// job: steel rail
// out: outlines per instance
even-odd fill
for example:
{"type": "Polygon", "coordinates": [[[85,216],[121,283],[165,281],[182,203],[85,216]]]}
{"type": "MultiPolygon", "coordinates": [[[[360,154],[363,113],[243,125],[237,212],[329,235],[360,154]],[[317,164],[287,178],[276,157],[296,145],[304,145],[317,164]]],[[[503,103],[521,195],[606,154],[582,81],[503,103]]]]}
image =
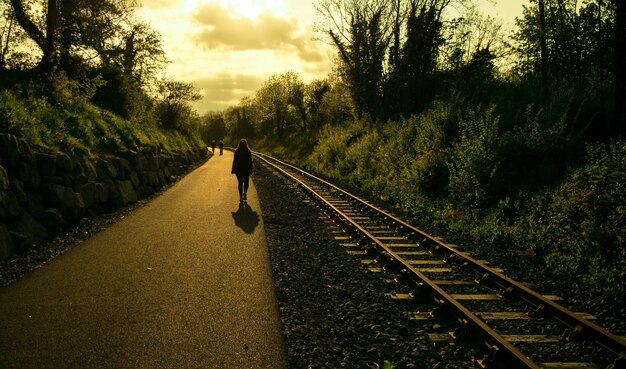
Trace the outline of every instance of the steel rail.
{"type": "MultiPolygon", "coordinates": [[[[389,213],[346,191],[333,184],[311,174],[299,168],[264,154],[257,154],[257,156],[269,159],[294,170],[316,181],[332,188],[357,202],[390,219],[404,228],[409,234],[408,238],[415,240],[421,237],[426,241],[433,243],[439,248],[463,261],[483,275],[482,282],[487,280],[499,286],[508,294],[515,295],[534,306],[537,314],[549,315],[571,328],[569,339],[573,340],[584,337],[605,347],[616,355],[616,361],[626,358],[626,340],[579,316],[514,280],[487,266],[475,259],[455,249],[444,242],[411,225],[389,213]]],[[[389,252],[394,253],[378,241],[389,252]]]]}

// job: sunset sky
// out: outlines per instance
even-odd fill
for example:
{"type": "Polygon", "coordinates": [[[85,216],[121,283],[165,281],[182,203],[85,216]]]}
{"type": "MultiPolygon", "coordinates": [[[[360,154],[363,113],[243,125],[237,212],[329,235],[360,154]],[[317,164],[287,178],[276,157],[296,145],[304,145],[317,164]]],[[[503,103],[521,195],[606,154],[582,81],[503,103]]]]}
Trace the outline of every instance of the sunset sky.
{"type": "MultiPolygon", "coordinates": [[[[195,106],[200,114],[213,110],[221,110],[236,104],[243,96],[251,96],[269,76],[291,70],[300,74],[306,82],[326,76],[331,70],[333,49],[321,41],[317,41],[313,26],[317,18],[312,1],[301,0],[141,0],[142,6],[138,11],[138,16],[160,32],[163,38],[165,51],[170,61],[166,75],[177,80],[194,83],[204,96],[195,106]]],[[[512,25],[515,17],[521,14],[522,4],[528,4],[527,0],[477,0],[485,12],[499,19],[505,24],[512,25]]]]}

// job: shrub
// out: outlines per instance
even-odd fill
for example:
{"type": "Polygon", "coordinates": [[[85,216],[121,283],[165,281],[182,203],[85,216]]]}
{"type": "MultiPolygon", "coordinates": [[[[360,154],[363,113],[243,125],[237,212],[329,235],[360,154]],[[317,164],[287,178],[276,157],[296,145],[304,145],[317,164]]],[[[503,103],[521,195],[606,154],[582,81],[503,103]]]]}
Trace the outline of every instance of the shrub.
{"type": "Polygon", "coordinates": [[[626,184],[626,143],[619,142],[611,144],[593,144],[587,146],[587,160],[584,166],[574,170],[563,184],[557,188],[547,201],[535,207],[528,220],[534,224],[533,241],[537,252],[546,256],[547,265],[556,273],[566,277],[579,276],[592,288],[623,295],[625,291],[626,249],[626,184]]]}
{"type": "Polygon", "coordinates": [[[501,160],[499,154],[499,117],[494,116],[494,108],[490,107],[482,114],[470,111],[469,116],[459,122],[460,136],[457,142],[453,144],[451,155],[447,162],[450,173],[449,188],[451,200],[471,211],[477,211],[483,208],[491,198],[492,185],[501,160]]]}
{"type": "MultiPolygon", "coordinates": [[[[9,90],[4,88],[0,93],[0,132],[13,134],[35,145],[57,150],[76,155],[88,155],[92,152],[114,152],[126,149],[136,149],[143,146],[158,146],[167,151],[183,150],[202,146],[199,135],[192,132],[185,134],[175,131],[160,130],[149,118],[146,122],[132,122],[75,97],[70,98],[62,106],[51,104],[49,99],[38,97],[29,90],[21,96],[19,89],[9,90]]],[[[71,86],[77,86],[73,81],[71,86]]]]}
{"type": "Polygon", "coordinates": [[[349,172],[346,162],[346,149],[354,133],[350,126],[344,127],[338,127],[327,125],[321,131],[318,143],[315,147],[313,152],[307,163],[310,167],[319,172],[335,178],[345,179],[349,172]]]}
{"type": "Polygon", "coordinates": [[[624,142],[588,145],[586,155],[578,155],[580,141],[566,133],[565,116],[554,121],[553,114],[527,107],[525,121],[508,131],[502,130],[495,108],[465,110],[442,103],[438,103],[421,115],[377,125],[358,121],[340,126],[327,126],[322,129],[318,142],[306,163],[318,172],[344,181],[400,206],[418,216],[422,225],[436,225],[442,231],[482,242],[494,248],[534,249],[552,271],[562,277],[580,281],[589,288],[620,296],[624,294],[626,255],[624,244],[626,237],[626,147],[624,142]]]}

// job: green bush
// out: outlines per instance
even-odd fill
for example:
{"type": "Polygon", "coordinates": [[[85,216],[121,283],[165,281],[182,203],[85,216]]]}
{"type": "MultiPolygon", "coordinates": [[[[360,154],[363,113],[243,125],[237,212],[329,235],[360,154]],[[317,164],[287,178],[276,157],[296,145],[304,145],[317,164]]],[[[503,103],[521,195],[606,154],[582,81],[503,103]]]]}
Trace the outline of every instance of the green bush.
{"type": "Polygon", "coordinates": [[[339,127],[328,125],[323,128],[320,134],[319,143],[315,148],[311,156],[307,162],[311,168],[328,176],[345,180],[349,170],[349,166],[346,162],[346,158],[347,148],[355,129],[358,128],[356,123],[345,127],[339,127]]]}
{"type": "Polygon", "coordinates": [[[532,242],[537,253],[545,256],[548,267],[556,273],[566,277],[581,276],[583,281],[593,288],[622,295],[626,292],[625,283],[626,257],[626,168],[626,143],[620,142],[611,144],[592,144],[587,147],[586,163],[572,172],[563,184],[556,189],[546,201],[538,203],[525,221],[533,224],[532,242]]]}
{"type": "Polygon", "coordinates": [[[410,211],[421,219],[421,224],[429,224],[460,237],[474,239],[496,249],[534,249],[550,269],[564,278],[579,280],[590,288],[617,295],[624,294],[626,219],[626,145],[622,142],[609,145],[597,144],[588,146],[586,155],[580,155],[580,140],[566,133],[565,115],[555,121],[554,114],[528,107],[523,122],[503,131],[494,105],[484,109],[465,109],[440,101],[421,115],[377,125],[370,122],[355,121],[338,126],[327,125],[322,129],[312,153],[306,160],[306,166],[326,175],[349,183],[410,211]]]}
{"type": "Polygon", "coordinates": [[[481,115],[470,111],[468,118],[459,121],[460,138],[453,144],[451,154],[447,163],[450,174],[449,188],[451,200],[460,206],[471,211],[477,211],[484,208],[490,198],[492,186],[501,159],[499,155],[500,138],[499,133],[499,118],[493,115],[494,108],[490,107],[481,115]]]}
{"type": "Polygon", "coordinates": [[[76,155],[88,155],[92,152],[115,152],[127,149],[136,149],[147,146],[156,146],[168,151],[176,151],[199,147],[203,145],[197,133],[191,132],[182,133],[174,131],[160,129],[153,121],[135,122],[124,119],[110,112],[97,107],[87,102],[88,93],[81,98],[74,96],[69,92],[80,93],[80,85],[73,81],[67,81],[59,76],[57,91],[53,91],[54,98],[37,97],[29,88],[27,93],[20,93],[18,89],[14,90],[4,89],[0,90],[0,132],[13,134],[35,145],[76,155]]]}

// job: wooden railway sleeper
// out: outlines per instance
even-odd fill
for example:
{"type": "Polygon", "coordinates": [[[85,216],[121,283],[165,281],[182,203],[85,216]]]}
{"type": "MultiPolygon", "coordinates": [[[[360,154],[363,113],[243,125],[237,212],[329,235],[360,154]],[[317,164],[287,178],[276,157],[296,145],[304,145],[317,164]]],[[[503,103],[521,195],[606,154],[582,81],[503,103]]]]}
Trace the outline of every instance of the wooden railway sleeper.
{"type": "Polygon", "coordinates": [[[353,238],[357,238],[358,237],[360,233],[356,228],[348,226],[345,231],[349,236],[353,238]]]}
{"type": "Polygon", "coordinates": [[[370,239],[366,236],[362,236],[357,242],[359,245],[364,247],[369,246],[371,247],[373,245],[370,239]]]}
{"type": "Polygon", "coordinates": [[[485,273],[481,275],[481,276],[474,280],[476,283],[480,285],[485,283],[490,277],[490,275],[489,273],[485,273]]]}
{"type": "Polygon", "coordinates": [[[496,294],[501,298],[506,298],[510,297],[513,293],[514,291],[513,287],[507,287],[506,289],[502,289],[496,294]]]}
{"type": "Polygon", "coordinates": [[[453,263],[458,260],[460,260],[456,254],[449,254],[444,256],[444,261],[445,259],[446,263],[453,263]]]}
{"type": "Polygon", "coordinates": [[[536,318],[540,318],[544,316],[545,314],[545,305],[543,304],[538,304],[533,310],[532,308],[527,312],[530,317],[536,318]]]}
{"type": "Polygon", "coordinates": [[[565,332],[563,336],[564,336],[564,339],[568,342],[574,342],[583,339],[583,327],[579,325],[574,326],[571,330],[565,332]]]}
{"type": "Polygon", "coordinates": [[[626,354],[625,352],[621,352],[616,358],[614,362],[607,367],[607,369],[622,369],[626,368],[626,354]]]}
{"type": "Polygon", "coordinates": [[[485,342],[486,345],[488,349],[488,353],[484,355],[482,359],[480,359],[476,360],[476,364],[481,368],[485,369],[490,368],[491,365],[495,363],[498,356],[498,351],[499,353],[500,349],[497,345],[490,345],[489,343],[485,342]]]}
{"type": "Polygon", "coordinates": [[[469,327],[468,321],[465,319],[458,319],[460,324],[456,327],[454,331],[449,332],[449,334],[454,341],[455,341],[467,335],[469,327]]]}
{"type": "Polygon", "coordinates": [[[404,269],[402,263],[401,263],[394,257],[390,254],[385,251],[380,251],[377,247],[376,249],[379,254],[380,254],[379,258],[382,259],[380,260],[385,259],[383,265],[385,265],[389,267],[386,269],[395,272],[401,272],[406,269],[404,269]]]}

